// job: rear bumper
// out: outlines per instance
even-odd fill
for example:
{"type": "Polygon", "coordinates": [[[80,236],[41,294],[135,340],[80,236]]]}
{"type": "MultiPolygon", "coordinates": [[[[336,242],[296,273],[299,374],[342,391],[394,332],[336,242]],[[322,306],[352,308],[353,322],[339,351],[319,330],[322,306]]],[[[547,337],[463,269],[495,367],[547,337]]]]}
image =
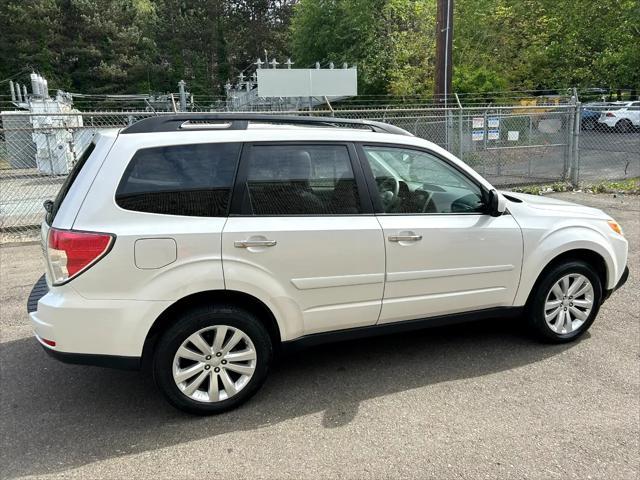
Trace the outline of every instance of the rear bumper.
{"type": "Polygon", "coordinates": [[[70,363],[107,366],[119,368],[135,368],[139,366],[145,340],[149,330],[158,316],[169,306],[170,302],[160,301],[146,301],[87,299],[81,296],[69,285],[48,290],[42,278],[34,287],[28,301],[28,307],[31,324],[36,337],[47,353],[64,362],[70,363]]]}
{"type": "Polygon", "coordinates": [[[620,118],[614,117],[604,117],[603,119],[602,115],[598,120],[598,122],[611,128],[615,127],[616,123],[620,120],[620,118]]]}
{"type": "Polygon", "coordinates": [[[109,355],[103,355],[85,354],[71,353],[58,351],[43,344],[39,337],[36,337],[47,354],[55,359],[64,363],[71,364],[95,366],[125,370],[139,370],[141,367],[141,357],[132,357],[109,355]]]}

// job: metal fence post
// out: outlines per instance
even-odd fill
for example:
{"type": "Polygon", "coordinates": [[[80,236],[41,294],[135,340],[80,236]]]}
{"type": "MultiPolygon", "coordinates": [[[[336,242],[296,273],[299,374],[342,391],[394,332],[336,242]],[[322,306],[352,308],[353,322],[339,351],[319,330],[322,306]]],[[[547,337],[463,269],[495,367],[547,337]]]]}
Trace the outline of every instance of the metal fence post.
{"type": "Polygon", "coordinates": [[[565,149],[565,153],[563,169],[562,176],[562,181],[566,182],[569,178],[573,161],[574,141],[574,134],[575,112],[575,108],[569,110],[569,124],[567,130],[568,137],[567,140],[567,148],[565,149]]]}
{"type": "Polygon", "coordinates": [[[579,141],[580,139],[581,123],[580,119],[581,115],[581,102],[576,100],[573,112],[573,131],[571,132],[573,139],[573,149],[571,161],[571,182],[574,188],[578,188],[580,179],[579,178],[580,162],[579,141]]]}
{"type": "Polygon", "coordinates": [[[461,160],[463,156],[463,116],[463,109],[459,98],[457,93],[454,93],[458,106],[458,136],[459,140],[458,149],[458,156],[461,160]]]}

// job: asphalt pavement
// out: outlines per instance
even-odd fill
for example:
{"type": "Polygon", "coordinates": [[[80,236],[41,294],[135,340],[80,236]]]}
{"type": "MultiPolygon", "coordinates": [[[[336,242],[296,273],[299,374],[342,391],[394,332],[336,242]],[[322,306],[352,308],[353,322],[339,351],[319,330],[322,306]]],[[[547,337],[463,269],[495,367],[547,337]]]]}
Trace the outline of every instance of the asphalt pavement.
{"type": "Polygon", "coordinates": [[[436,478],[637,479],[640,473],[640,197],[569,193],[556,196],[605,209],[622,224],[631,243],[630,281],[605,303],[593,327],[580,341],[567,345],[543,345],[531,339],[518,321],[492,321],[316,347],[282,357],[261,391],[240,409],[219,416],[202,418],[182,414],[164,402],[151,381],[139,373],[60,364],[47,356],[32,337],[24,306],[31,287],[42,272],[41,250],[37,244],[0,247],[0,477],[77,478],[296,478],[436,478]]]}

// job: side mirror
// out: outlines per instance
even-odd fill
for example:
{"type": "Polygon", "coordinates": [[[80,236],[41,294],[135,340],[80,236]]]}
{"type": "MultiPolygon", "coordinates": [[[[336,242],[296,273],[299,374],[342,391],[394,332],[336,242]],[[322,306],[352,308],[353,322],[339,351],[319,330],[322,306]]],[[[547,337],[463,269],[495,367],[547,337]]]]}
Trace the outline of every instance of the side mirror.
{"type": "Polygon", "coordinates": [[[506,201],[504,197],[498,193],[496,189],[492,189],[489,191],[488,208],[488,212],[491,216],[496,217],[501,216],[505,212],[506,208],[506,201]]]}

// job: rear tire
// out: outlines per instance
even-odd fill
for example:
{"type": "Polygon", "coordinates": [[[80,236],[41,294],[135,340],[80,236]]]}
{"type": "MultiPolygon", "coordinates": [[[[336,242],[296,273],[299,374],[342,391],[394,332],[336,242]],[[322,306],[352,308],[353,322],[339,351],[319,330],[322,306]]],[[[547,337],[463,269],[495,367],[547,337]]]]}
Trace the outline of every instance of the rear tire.
{"type": "Polygon", "coordinates": [[[545,341],[555,343],[562,343],[574,341],[588,330],[597,316],[602,300],[602,286],[600,278],[592,266],[582,260],[572,260],[555,266],[545,273],[534,289],[527,305],[526,315],[530,327],[539,338],[545,341]]]}
{"type": "Polygon", "coordinates": [[[618,122],[615,126],[615,130],[620,133],[629,133],[633,129],[633,125],[632,122],[626,119],[623,119],[618,122]]]}
{"type": "Polygon", "coordinates": [[[211,305],[194,308],[182,314],[162,336],[157,345],[153,360],[153,376],[158,387],[173,406],[190,414],[207,415],[220,413],[236,408],[255,394],[266,379],[272,358],[272,344],[268,333],[258,318],[252,313],[232,305],[211,305]]]}

